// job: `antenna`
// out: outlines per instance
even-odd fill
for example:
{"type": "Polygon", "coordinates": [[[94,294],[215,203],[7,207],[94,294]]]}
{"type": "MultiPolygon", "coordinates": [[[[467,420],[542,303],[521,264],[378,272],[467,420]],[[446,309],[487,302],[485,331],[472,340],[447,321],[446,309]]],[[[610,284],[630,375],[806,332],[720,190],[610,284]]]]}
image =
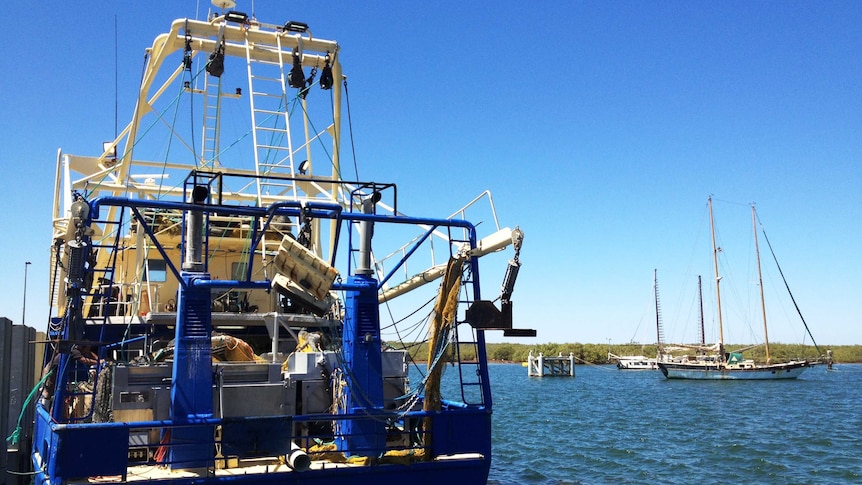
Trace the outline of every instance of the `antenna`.
{"type": "Polygon", "coordinates": [[[115,89],[115,130],[114,139],[116,139],[118,134],[118,23],[117,16],[115,13],[115,39],[114,37],[115,45],[115,89]]]}

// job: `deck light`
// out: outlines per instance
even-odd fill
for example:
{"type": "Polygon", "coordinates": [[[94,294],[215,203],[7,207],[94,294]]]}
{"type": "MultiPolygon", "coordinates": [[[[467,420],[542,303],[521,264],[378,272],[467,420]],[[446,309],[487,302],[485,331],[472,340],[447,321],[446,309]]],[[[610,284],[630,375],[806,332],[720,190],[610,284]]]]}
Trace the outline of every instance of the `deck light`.
{"type": "Polygon", "coordinates": [[[288,82],[290,87],[297,88],[301,88],[305,87],[305,78],[300,61],[300,56],[298,52],[294,49],[293,56],[293,66],[288,76],[288,82]]]}
{"type": "Polygon", "coordinates": [[[103,142],[103,151],[106,155],[106,159],[116,160],[117,156],[117,146],[112,142],[103,142]]]}
{"type": "Polygon", "coordinates": [[[308,173],[307,172],[309,164],[308,160],[303,160],[305,161],[300,162],[297,169],[300,175],[304,175],[308,173]]]}
{"type": "Polygon", "coordinates": [[[248,23],[248,16],[246,13],[230,10],[225,16],[225,21],[232,22],[240,24],[244,24],[248,23]]]}
{"type": "Polygon", "coordinates": [[[285,31],[299,33],[303,33],[307,32],[309,27],[306,23],[294,21],[289,21],[284,25],[283,30],[285,31]]]}

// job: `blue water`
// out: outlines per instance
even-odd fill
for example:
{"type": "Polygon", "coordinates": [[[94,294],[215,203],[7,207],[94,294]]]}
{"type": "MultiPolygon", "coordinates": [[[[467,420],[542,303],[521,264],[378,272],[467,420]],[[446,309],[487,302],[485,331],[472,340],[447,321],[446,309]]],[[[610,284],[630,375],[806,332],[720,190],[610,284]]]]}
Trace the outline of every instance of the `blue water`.
{"type": "Polygon", "coordinates": [[[541,484],[674,483],[760,483],[793,484],[862,483],[862,365],[836,365],[832,372],[821,365],[808,370],[796,381],[685,381],[664,379],[659,371],[619,371],[613,366],[576,366],[576,377],[528,378],[526,368],[518,364],[493,364],[490,369],[494,394],[493,459],[489,484],[502,485],[541,484]]]}

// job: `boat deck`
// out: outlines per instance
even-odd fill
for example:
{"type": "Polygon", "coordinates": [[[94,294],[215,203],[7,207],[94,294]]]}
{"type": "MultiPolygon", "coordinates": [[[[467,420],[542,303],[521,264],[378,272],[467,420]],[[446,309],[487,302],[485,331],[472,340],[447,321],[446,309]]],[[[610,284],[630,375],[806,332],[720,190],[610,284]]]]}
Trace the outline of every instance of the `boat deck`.
{"type": "MultiPolygon", "coordinates": [[[[355,457],[347,462],[336,462],[328,460],[313,460],[307,470],[301,471],[294,470],[281,459],[273,457],[245,459],[228,458],[223,461],[228,467],[207,468],[199,470],[173,470],[161,465],[143,465],[129,466],[126,478],[119,475],[113,476],[90,477],[86,479],[70,481],[71,484],[110,483],[136,482],[157,480],[162,481],[192,481],[216,477],[220,478],[275,474],[300,473],[305,474],[304,478],[311,480],[315,471],[362,468],[369,466],[369,459],[365,457],[355,457]]],[[[438,456],[432,461],[461,462],[472,462],[486,458],[477,452],[438,456]]],[[[421,460],[421,455],[390,457],[392,462],[375,465],[376,466],[391,466],[404,465],[421,460]]],[[[267,481],[278,481],[277,477],[268,476],[267,481]]]]}

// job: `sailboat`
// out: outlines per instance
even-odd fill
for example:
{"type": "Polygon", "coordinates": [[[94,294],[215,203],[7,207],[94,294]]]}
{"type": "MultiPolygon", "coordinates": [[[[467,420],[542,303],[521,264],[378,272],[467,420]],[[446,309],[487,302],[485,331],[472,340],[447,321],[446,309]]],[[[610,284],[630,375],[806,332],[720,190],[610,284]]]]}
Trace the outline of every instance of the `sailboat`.
{"type": "Polygon", "coordinates": [[[751,206],[754,231],[754,239],[760,290],[761,308],[763,317],[764,341],[766,356],[766,364],[760,364],[750,359],[744,359],[741,352],[725,352],[721,306],[720,276],[718,262],[718,248],[716,244],[714,219],[711,196],[708,201],[713,252],[713,263],[715,274],[719,333],[719,341],[709,349],[714,352],[671,362],[659,362],[658,367],[667,379],[737,380],[756,380],[795,379],[813,364],[806,360],[793,360],[783,363],[771,363],[769,349],[768,336],[759,249],[756,228],[756,214],[754,206],[751,206]]]}

